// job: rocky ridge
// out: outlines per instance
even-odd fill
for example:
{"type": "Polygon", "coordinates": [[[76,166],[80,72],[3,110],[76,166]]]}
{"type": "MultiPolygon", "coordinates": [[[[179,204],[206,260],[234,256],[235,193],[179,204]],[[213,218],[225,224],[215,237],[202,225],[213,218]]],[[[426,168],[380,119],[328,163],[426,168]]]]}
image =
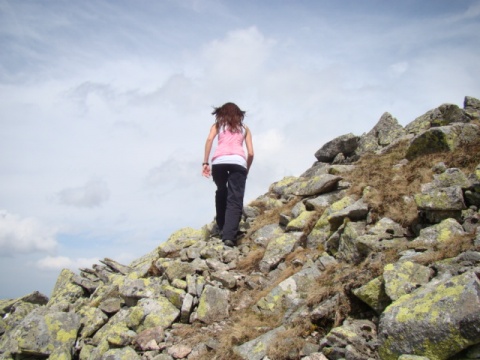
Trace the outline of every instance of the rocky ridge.
{"type": "Polygon", "coordinates": [[[245,206],[239,245],[233,248],[227,247],[216,237],[213,223],[198,229],[187,228],[178,230],[151,252],[125,266],[109,258],[76,274],[66,269],[61,272],[50,298],[36,292],[17,299],[0,300],[0,359],[100,360],[245,359],[262,360],[273,359],[479,359],[480,352],[480,100],[466,96],[463,108],[450,104],[443,104],[402,127],[391,114],[385,112],[371,131],[360,136],[345,134],[323,145],[315,154],[317,161],[300,176],[285,178],[271,185],[267,193],[245,206]]]}

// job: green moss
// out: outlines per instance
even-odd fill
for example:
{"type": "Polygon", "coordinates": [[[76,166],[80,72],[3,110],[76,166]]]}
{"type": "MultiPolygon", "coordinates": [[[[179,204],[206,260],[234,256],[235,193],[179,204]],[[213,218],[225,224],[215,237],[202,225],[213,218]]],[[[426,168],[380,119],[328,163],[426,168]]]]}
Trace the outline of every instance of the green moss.
{"type": "MultiPolygon", "coordinates": [[[[444,283],[437,286],[436,291],[427,293],[422,298],[411,302],[409,307],[400,307],[398,314],[396,316],[396,320],[400,322],[414,321],[420,318],[427,318],[426,314],[431,314],[433,304],[441,304],[444,306],[448,307],[451,302],[445,303],[441,302],[442,299],[449,298],[453,299],[453,303],[458,299],[463,292],[465,288],[462,284],[458,285],[449,284],[447,287],[444,283]]],[[[399,306],[404,303],[408,303],[414,296],[414,294],[408,294],[399,298],[395,304],[399,306]]],[[[430,322],[435,323],[436,317],[428,316],[430,322]]],[[[449,312],[449,307],[444,310],[449,312]]]]}
{"type": "Polygon", "coordinates": [[[438,236],[437,239],[440,242],[444,242],[448,240],[452,237],[452,232],[450,228],[441,228],[438,236]]]}
{"type": "Polygon", "coordinates": [[[206,314],[207,315],[210,308],[209,309],[208,303],[204,297],[201,297],[197,309],[197,313],[199,318],[206,318],[206,314]]]}
{"type": "Polygon", "coordinates": [[[72,329],[68,330],[64,329],[70,324],[64,324],[57,320],[47,315],[45,318],[45,323],[50,333],[55,336],[56,340],[62,343],[68,343],[75,340],[77,333],[77,329],[72,329]]]}
{"type": "Polygon", "coordinates": [[[145,313],[142,307],[137,306],[132,308],[131,308],[126,321],[127,321],[127,326],[131,328],[135,328],[139,326],[143,320],[145,316],[145,313]]]}
{"type": "Polygon", "coordinates": [[[254,354],[263,353],[264,353],[266,349],[265,344],[261,341],[259,341],[254,347],[252,350],[254,354]]]}

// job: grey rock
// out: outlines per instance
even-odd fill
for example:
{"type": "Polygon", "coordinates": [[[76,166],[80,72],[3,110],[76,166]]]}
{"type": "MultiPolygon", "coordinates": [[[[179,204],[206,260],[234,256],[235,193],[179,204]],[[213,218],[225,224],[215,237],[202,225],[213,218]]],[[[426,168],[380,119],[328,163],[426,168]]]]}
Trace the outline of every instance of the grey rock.
{"type": "Polygon", "coordinates": [[[275,338],[278,333],[286,329],[282,326],[267,332],[259,337],[258,337],[239,346],[234,347],[234,353],[242,359],[249,360],[261,360],[265,358],[269,345],[275,338]]]}
{"type": "Polygon", "coordinates": [[[206,285],[204,290],[200,298],[199,304],[197,310],[197,316],[198,320],[205,323],[210,324],[217,321],[223,320],[229,316],[229,291],[224,289],[217,288],[210,285],[206,285]]]}
{"type": "Polygon", "coordinates": [[[431,359],[446,359],[476,343],[480,337],[480,296],[480,283],[477,276],[472,272],[468,272],[461,275],[431,285],[427,285],[409,294],[403,296],[389,306],[383,313],[380,319],[379,330],[379,339],[380,343],[379,354],[382,359],[392,359],[404,354],[413,354],[427,357],[431,359]],[[454,307],[456,312],[451,312],[454,307]],[[439,347],[438,344],[446,344],[439,347]]]}
{"type": "Polygon", "coordinates": [[[340,136],[332,140],[323,145],[315,154],[315,156],[319,162],[323,162],[328,163],[333,161],[336,156],[341,153],[346,157],[351,156],[355,151],[358,145],[359,137],[350,133],[345,135],[340,136]]]}

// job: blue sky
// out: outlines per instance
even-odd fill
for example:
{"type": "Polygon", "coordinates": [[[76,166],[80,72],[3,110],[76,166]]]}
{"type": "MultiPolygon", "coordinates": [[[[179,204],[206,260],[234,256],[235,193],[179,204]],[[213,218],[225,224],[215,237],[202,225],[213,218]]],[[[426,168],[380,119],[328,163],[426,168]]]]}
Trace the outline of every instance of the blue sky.
{"type": "Polygon", "coordinates": [[[299,175],[314,163],[314,152],[332,138],[351,132],[358,135],[369,131],[387,110],[403,125],[445,102],[462,106],[465,95],[480,98],[480,0],[344,1],[233,1],[211,0],[169,1],[52,1],[0,0],[0,237],[0,298],[15,297],[37,290],[49,295],[61,269],[88,267],[105,256],[126,264],[152,250],[177,229],[188,226],[198,228],[214,220],[214,183],[200,176],[203,148],[212,119],[211,108],[232,100],[247,112],[246,122],[252,130],[256,156],[247,184],[246,202],[266,193],[270,184],[288,175],[299,175]]]}

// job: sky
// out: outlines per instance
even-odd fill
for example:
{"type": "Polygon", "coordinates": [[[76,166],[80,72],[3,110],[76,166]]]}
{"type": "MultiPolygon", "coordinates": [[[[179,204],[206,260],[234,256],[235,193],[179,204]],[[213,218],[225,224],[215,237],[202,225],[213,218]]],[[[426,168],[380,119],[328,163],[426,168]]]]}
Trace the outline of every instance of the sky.
{"type": "Polygon", "coordinates": [[[315,162],[314,153],[329,140],[348,133],[359,135],[369,131],[386,111],[390,113],[403,125],[446,102],[463,107],[464,96],[480,97],[480,0],[274,0],[137,0],[44,0],[0,0],[0,298],[16,298],[37,290],[49,296],[63,267],[76,272],[107,257],[126,265],[154,249],[176,231],[187,226],[198,229],[214,220],[214,182],[201,176],[205,140],[214,121],[211,111],[227,102],[235,102],[246,114],[245,122],[252,131],[255,157],[247,182],[246,203],[266,193],[270,184],[287,176],[299,176],[315,162]]]}

